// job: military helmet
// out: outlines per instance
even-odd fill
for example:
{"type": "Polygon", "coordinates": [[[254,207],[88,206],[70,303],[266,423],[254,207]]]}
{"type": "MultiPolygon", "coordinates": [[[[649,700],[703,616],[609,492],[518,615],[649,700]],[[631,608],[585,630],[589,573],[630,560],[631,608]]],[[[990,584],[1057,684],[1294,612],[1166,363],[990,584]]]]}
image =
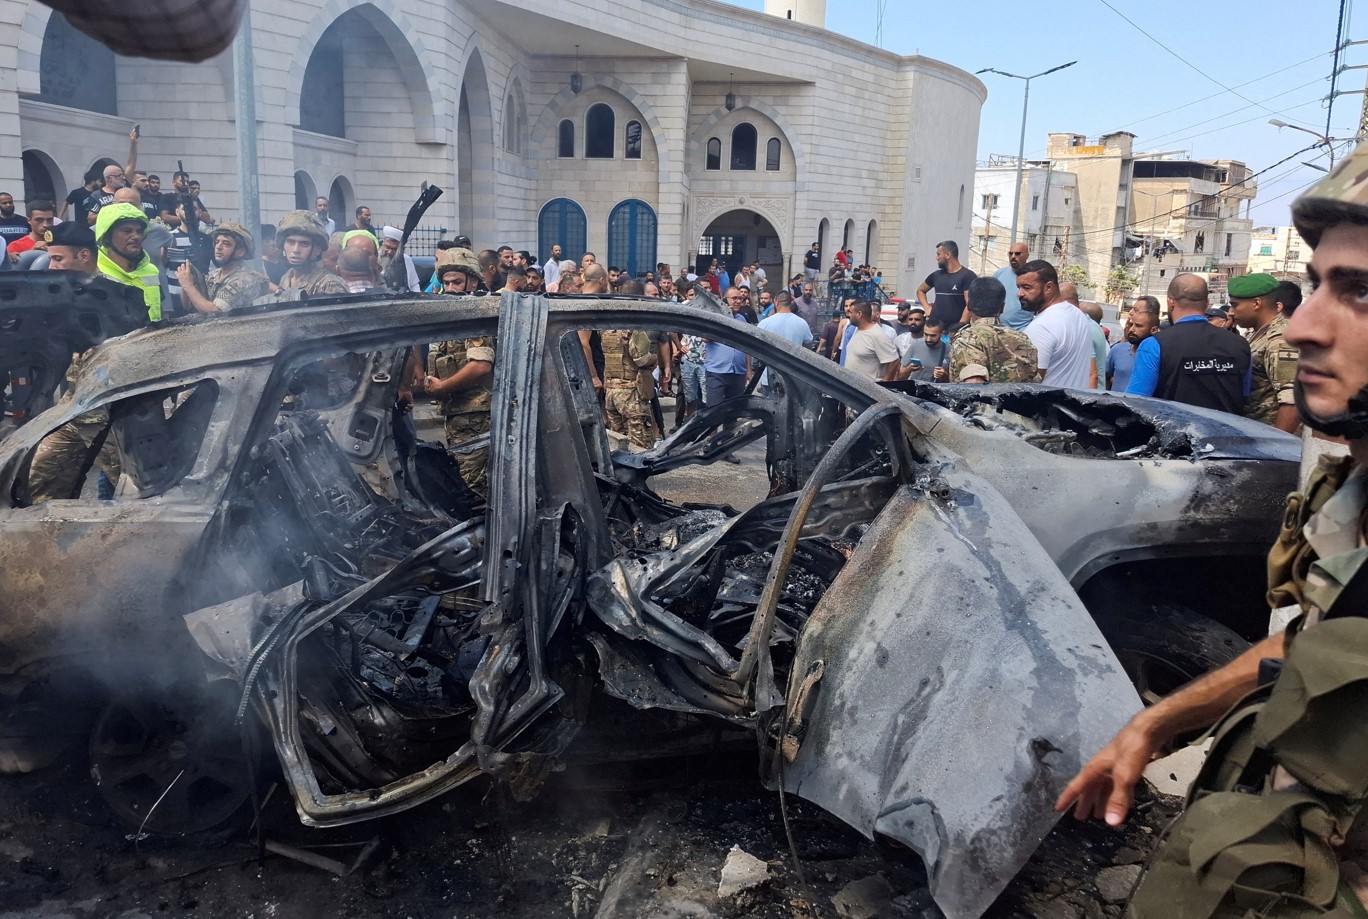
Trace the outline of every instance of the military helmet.
{"type": "Polygon", "coordinates": [[[303,210],[294,210],[284,213],[277,226],[277,240],[282,246],[286,237],[292,235],[306,235],[314,244],[316,258],[322,256],[330,243],[325,230],[315,222],[310,212],[303,210]]]}
{"type": "Polygon", "coordinates": [[[249,259],[253,257],[254,251],[254,240],[252,234],[241,224],[234,222],[225,222],[216,226],[213,231],[212,236],[228,235],[245,250],[244,258],[249,259]]]}
{"type": "Polygon", "coordinates": [[[450,267],[454,267],[463,271],[476,280],[483,280],[478,260],[471,249],[459,247],[455,247],[439,251],[436,256],[434,269],[439,280],[443,269],[450,267]]]}
{"type": "MultiPolygon", "coordinates": [[[[1327,175],[1304,193],[1293,203],[1293,220],[1299,234],[1314,248],[1318,246],[1324,231],[1337,223],[1346,222],[1368,226],[1368,142],[1360,145],[1327,175]]],[[[1333,417],[1317,416],[1308,405],[1299,379],[1294,385],[1294,401],[1303,422],[1323,434],[1354,440],[1368,437],[1368,386],[1350,398],[1344,411],[1333,417]]]]}
{"type": "Polygon", "coordinates": [[[1323,231],[1334,224],[1345,221],[1368,225],[1368,142],[1359,145],[1351,154],[1339,162],[1330,174],[1318,181],[1295,201],[1292,209],[1294,223],[1298,232],[1313,248],[1318,245],[1323,231]]]}

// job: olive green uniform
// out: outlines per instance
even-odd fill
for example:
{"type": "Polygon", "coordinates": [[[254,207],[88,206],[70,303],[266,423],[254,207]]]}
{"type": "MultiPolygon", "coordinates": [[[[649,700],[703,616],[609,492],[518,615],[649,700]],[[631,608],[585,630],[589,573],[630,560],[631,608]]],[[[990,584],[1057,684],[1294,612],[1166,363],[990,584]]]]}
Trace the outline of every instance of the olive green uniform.
{"type": "Polygon", "coordinates": [[[351,293],[343,278],[327,271],[316,260],[298,268],[291,268],[284,274],[280,285],[282,289],[300,289],[310,296],[345,294],[351,293]]]}
{"type": "Polygon", "coordinates": [[[1246,403],[1246,416],[1266,424],[1274,425],[1280,406],[1294,406],[1294,388],[1298,350],[1287,345],[1284,338],[1287,321],[1285,317],[1279,316],[1250,336],[1249,341],[1252,357],[1252,376],[1251,391],[1246,403]]]}
{"type": "MultiPolygon", "coordinates": [[[[492,379],[446,396],[441,404],[445,420],[445,434],[448,447],[453,449],[470,440],[491,431],[492,379]]],[[[472,361],[481,361],[493,365],[495,358],[496,336],[441,342],[431,348],[428,355],[428,374],[442,380],[455,375],[472,361]]],[[[487,496],[489,448],[485,446],[477,450],[457,453],[456,460],[465,483],[482,496],[487,496]]]]}
{"type": "Polygon", "coordinates": [[[654,380],[650,371],[657,365],[656,349],[645,331],[609,330],[602,333],[601,340],[604,357],[604,400],[608,426],[615,431],[627,434],[632,445],[646,449],[653,447],[655,436],[650,401],[654,393],[654,380]]]}
{"type": "Polygon", "coordinates": [[[251,305],[256,299],[269,293],[269,279],[260,273],[249,269],[245,265],[239,264],[226,274],[223,268],[214,268],[205,277],[205,292],[207,299],[211,300],[219,311],[225,312],[251,305]]]}
{"type": "Polygon", "coordinates": [[[950,380],[957,380],[964,367],[971,364],[980,364],[988,369],[988,383],[1034,382],[1038,372],[1038,353],[1036,347],[1025,334],[998,323],[996,317],[974,317],[969,325],[959,330],[952,339],[950,354],[950,380]]]}
{"type": "Polygon", "coordinates": [[[1351,581],[1368,567],[1368,551],[1363,530],[1368,504],[1368,474],[1347,459],[1323,460],[1302,492],[1290,495],[1280,534],[1269,556],[1269,603],[1275,607],[1297,603],[1304,613],[1287,630],[1285,659],[1276,680],[1252,693],[1213,729],[1212,747],[1184,812],[1156,851],[1127,911],[1132,919],[1201,919],[1256,916],[1280,919],[1325,916],[1348,919],[1365,915],[1354,894],[1340,883],[1340,862],[1363,860],[1368,791],[1368,611],[1347,599],[1351,581]]]}

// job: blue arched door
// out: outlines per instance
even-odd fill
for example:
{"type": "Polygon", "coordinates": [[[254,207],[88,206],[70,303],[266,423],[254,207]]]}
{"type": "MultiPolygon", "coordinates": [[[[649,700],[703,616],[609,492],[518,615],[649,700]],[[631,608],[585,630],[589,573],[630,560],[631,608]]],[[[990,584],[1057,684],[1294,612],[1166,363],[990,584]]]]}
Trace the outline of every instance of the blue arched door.
{"type": "Polygon", "coordinates": [[[575,202],[567,198],[556,198],[546,203],[540,213],[538,223],[538,259],[550,258],[553,245],[562,246],[562,257],[579,262],[587,248],[587,220],[584,210],[575,202]]]}
{"type": "Polygon", "coordinates": [[[635,277],[655,268],[657,248],[657,219],[654,210],[642,200],[630,199],[617,204],[610,214],[608,225],[608,263],[627,270],[630,275],[635,277]]]}

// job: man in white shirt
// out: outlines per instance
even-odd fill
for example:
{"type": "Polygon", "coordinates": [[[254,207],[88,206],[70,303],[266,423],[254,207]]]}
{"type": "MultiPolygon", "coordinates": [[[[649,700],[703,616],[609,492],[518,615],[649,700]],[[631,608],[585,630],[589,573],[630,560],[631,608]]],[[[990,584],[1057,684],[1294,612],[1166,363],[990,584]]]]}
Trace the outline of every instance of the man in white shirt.
{"type": "Polygon", "coordinates": [[[562,248],[558,243],[552,246],[550,256],[542,263],[543,279],[548,290],[556,290],[560,275],[560,263],[562,259],[562,248]]]}
{"type": "Polygon", "coordinates": [[[1017,277],[1018,295],[1023,308],[1036,315],[1024,332],[1038,350],[1040,380],[1050,385],[1078,389],[1096,389],[1098,369],[1093,347],[1092,322],[1079,308],[1061,297],[1058,277],[1054,266],[1042,260],[1026,262],[1017,277]]]}
{"type": "Polygon", "coordinates": [[[329,199],[321,196],[316,198],[315,207],[314,220],[324,231],[327,235],[331,236],[336,230],[336,224],[329,214],[329,199]]]}
{"type": "Polygon", "coordinates": [[[856,330],[845,347],[845,367],[868,379],[879,380],[892,380],[899,366],[897,347],[879,322],[874,319],[876,305],[866,300],[856,300],[849,309],[850,319],[856,330]]]}

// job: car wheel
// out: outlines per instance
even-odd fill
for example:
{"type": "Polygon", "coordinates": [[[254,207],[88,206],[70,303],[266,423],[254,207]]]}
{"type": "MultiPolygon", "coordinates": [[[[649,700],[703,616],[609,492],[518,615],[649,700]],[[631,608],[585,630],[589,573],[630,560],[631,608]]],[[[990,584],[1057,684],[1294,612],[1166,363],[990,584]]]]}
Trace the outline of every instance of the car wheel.
{"type": "Polygon", "coordinates": [[[1097,615],[1096,622],[1146,706],[1151,705],[1200,676],[1231,661],[1251,645],[1240,635],[1210,618],[1174,604],[1145,604],[1123,611],[1110,611],[1097,615]]]}
{"type": "Polygon", "coordinates": [[[174,836],[197,834],[221,827],[240,814],[251,795],[252,775],[245,760],[240,732],[233,725],[236,702],[235,684],[221,681],[194,692],[183,687],[131,691],[111,699],[93,724],[90,741],[90,770],[106,803],[120,817],[140,832],[174,836]]]}

